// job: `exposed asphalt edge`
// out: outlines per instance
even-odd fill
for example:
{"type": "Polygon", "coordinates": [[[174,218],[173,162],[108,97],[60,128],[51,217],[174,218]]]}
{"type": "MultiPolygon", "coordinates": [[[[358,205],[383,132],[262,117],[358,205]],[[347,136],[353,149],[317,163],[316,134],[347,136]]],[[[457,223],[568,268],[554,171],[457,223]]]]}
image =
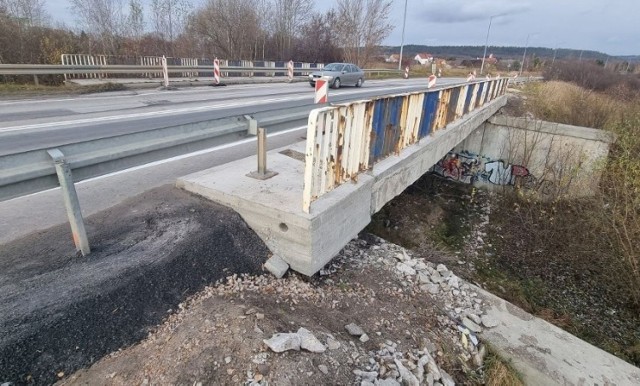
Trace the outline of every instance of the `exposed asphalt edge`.
{"type": "Polygon", "coordinates": [[[0,337],[0,382],[50,384],[56,381],[58,372],[68,374],[90,365],[109,353],[141,341],[187,298],[215,282],[235,273],[260,274],[270,252],[258,237],[235,212],[169,185],[151,190],[113,207],[88,217],[86,223],[93,251],[88,258],[76,258],[66,223],[27,236],[4,245],[0,254],[0,337]]]}

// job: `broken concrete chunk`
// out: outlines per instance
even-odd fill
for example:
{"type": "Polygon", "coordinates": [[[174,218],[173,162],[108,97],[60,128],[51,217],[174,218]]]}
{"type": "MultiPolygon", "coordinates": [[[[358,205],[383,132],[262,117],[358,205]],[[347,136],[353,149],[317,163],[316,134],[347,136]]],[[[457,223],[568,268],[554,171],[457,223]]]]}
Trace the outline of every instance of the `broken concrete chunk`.
{"type": "Polygon", "coordinates": [[[300,347],[305,350],[316,353],[321,353],[326,351],[326,347],[308,330],[302,327],[296,332],[300,338],[300,347]]]}
{"type": "Polygon", "coordinates": [[[357,325],[353,323],[351,323],[347,325],[346,324],[345,329],[348,331],[350,335],[359,337],[366,333],[362,330],[362,328],[357,325]]]}
{"type": "Polygon", "coordinates": [[[272,257],[267,260],[265,264],[265,268],[277,278],[282,278],[286,272],[289,268],[289,266],[281,257],[277,255],[273,255],[272,257]]]}
{"type": "Polygon", "coordinates": [[[300,336],[295,333],[276,333],[269,339],[263,341],[271,350],[278,353],[283,352],[289,350],[300,350],[301,342],[300,336]]]}
{"type": "Polygon", "coordinates": [[[469,318],[465,317],[466,318],[463,318],[462,322],[466,328],[467,327],[470,331],[477,333],[482,332],[482,328],[471,320],[469,318]]]}
{"type": "Polygon", "coordinates": [[[398,359],[393,359],[401,378],[401,384],[404,386],[419,386],[419,382],[416,376],[403,365],[398,359]]]}

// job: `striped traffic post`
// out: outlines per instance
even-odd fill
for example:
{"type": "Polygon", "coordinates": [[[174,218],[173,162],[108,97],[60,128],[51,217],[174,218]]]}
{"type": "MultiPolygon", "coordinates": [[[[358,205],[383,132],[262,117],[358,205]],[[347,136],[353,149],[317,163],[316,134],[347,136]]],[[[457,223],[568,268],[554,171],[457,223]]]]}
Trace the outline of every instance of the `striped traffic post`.
{"type": "Polygon", "coordinates": [[[164,80],[164,87],[167,88],[169,87],[169,82],[168,71],[167,60],[165,56],[163,54],[162,59],[163,76],[164,80]]]}
{"type": "Polygon", "coordinates": [[[316,80],[315,85],[315,96],[314,103],[318,104],[323,103],[328,103],[328,87],[329,81],[327,77],[323,77],[316,80]]]}
{"type": "Polygon", "coordinates": [[[214,83],[215,85],[219,85],[220,83],[220,72],[219,61],[216,57],[214,60],[214,83]]]}
{"type": "Polygon", "coordinates": [[[407,66],[405,67],[404,78],[407,79],[409,78],[409,70],[410,70],[409,66],[407,66]]]}
{"type": "Polygon", "coordinates": [[[294,63],[291,59],[287,64],[287,68],[288,78],[290,82],[293,81],[294,71],[294,63]]]}
{"type": "Polygon", "coordinates": [[[437,77],[433,74],[428,77],[428,88],[431,88],[435,86],[437,77]]]}
{"type": "Polygon", "coordinates": [[[475,80],[475,76],[474,74],[470,72],[468,75],[467,80],[467,82],[470,82],[475,80]]]}

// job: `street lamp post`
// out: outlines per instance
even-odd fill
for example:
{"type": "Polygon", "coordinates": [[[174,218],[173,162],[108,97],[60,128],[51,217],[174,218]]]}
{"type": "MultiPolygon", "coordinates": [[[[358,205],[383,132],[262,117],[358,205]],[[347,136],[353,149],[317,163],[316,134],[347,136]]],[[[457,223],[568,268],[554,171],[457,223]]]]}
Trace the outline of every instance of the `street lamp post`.
{"type": "Polygon", "coordinates": [[[401,39],[400,56],[398,66],[398,70],[402,70],[402,64],[403,50],[405,31],[406,20],[407,10],[407,0],[405,0],[404,11],[404,15],[402,32],[401,39]]]}
{"type": "Polygon", "coordinates": [[[487,54],[488,42],[490,31],[492,23],[493,16],[490,17],[490,22],[488,28],[486,38],[484,51],[482,61],[480,72],[480,76],[481,74],[482,76],[484,67],[486,55],[487,54]]]}
{"type": "Polygon", "coordinates": [[[523,55],[523,56],[522,62],[520,68],[520,74],[518,75],[522,75],[523,70],[524,66],[525,58],[526,58],[526,54],[529,42],[530,34],[527,35],[527,36],[525,48],[523,55]]]}

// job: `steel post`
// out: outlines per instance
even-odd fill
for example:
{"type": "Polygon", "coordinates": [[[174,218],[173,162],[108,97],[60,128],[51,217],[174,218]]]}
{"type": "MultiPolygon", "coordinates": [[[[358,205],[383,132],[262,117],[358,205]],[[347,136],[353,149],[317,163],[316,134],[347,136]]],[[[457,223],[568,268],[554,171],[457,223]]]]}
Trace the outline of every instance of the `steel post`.
{"type": "Polygon", "coordinates": [[[73,180],[71,168],[66,161],[63,153],[58,149],[52,149],[47,151],[53,161],[62,191],[66,209],[72,232],[72,235],[76,250],[81,252],[83,256],[89,255],[90,251],[89,243],[84,225],[82,214],[79,201],[73,180]]]}
{"type": "Polygon", "coordinates": [[[257,179],[264,180],[268,179],[278,174],[277,172],[267,170],[267,157],[266,130],[263,128],[257,128],[257,171],[247,174],[247,176],[253,178],[257,179]]]}

